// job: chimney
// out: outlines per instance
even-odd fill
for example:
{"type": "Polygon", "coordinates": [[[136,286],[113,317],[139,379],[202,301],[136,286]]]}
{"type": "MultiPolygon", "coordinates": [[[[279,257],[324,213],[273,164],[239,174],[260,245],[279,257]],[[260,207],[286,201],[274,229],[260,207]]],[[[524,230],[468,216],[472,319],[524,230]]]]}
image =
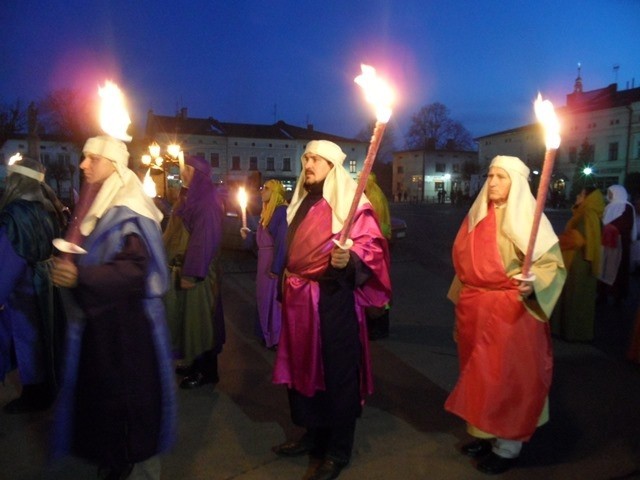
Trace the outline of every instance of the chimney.
{"type": "Polygon", "coordinates": [[[187,115],[188,111],[187,107],[183,107],[180,109],[180,113],[179,115],[182,120],[183,118],[183,120],[187,118],[187,115]]]}
{"type": "Polygon", "coordinates": [[[307,129],[309,132],[313,132],[314,131],[314,127],[313,124],[307,124],[307,129]]]}

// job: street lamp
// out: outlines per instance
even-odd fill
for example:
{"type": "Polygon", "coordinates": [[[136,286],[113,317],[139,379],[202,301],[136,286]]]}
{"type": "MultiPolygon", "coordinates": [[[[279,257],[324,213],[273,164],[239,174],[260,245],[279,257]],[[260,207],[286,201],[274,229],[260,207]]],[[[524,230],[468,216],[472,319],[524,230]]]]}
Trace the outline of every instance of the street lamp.
{"type": "Polygon", "coordinates": [[[141,163],[150,169],[162,171],[163,177],[163,197],[167,198],[168,186],[167,171],[171,169],[172,166],[179,165],[183,160],[183,153],[180,146],[176,144],[171,144],[167,146],[166,153],[163,154],[160,145],[155,141],[148,146],[149,154],[143,154],[141,157],[141,163]]]}

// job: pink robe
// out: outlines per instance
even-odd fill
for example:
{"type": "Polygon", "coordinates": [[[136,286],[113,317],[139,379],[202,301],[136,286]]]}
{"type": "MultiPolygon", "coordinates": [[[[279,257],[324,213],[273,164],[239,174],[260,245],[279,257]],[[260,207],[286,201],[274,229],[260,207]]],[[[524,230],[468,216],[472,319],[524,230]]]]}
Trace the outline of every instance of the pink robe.
{"type": "Polygon", "coordinates": [[[266,347],[268,348],[278,345],[281,326],[281,305],[277,298],[278,278],[273,278],[270,276],[274,254],[274,240],[267,229],[260,225],[256,234],[256,241],[259,249],[256,282],[257,304],[260,325],[266,347]]]}
{"type": "MultiPolygon", "coordinates": [[[[335,244],[331,241],[340,235],[331,233],[331,208],[323,198],[312,207],[296,231],[288,250],[289,256],[284,282],[282,328],[273,377],[273,383],[284,384],[310,398],[318,391],[325,390],[318,304],[320,295],[320,288],[316,280],[330,265],[330,253],[335,244]]],[[[360,329],[360,342],[362,346],[362,364],[360,384],[361,397],[374,392],[364,310],[366,306],[382,307],[389,301],[391,292],[389,272],[389,256],[386,241],[382,235],[369,203],[357,211],[350,237],[354,243],[352,250],[371,271],[371,278],[354,290],[356,311],[360,329]]]]}

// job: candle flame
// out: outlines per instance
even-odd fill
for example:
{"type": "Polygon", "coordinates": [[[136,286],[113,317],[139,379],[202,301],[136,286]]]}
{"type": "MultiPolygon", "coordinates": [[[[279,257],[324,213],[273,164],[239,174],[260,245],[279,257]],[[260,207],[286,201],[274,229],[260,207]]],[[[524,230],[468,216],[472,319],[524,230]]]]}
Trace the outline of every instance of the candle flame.
{"type": "Polygon", "coordinates": [[[8,163],[8,165],[13,165],[15,162],[20,161],[22,160],[22,156],[20,152],[18,152],[9,158],[8,163]]]}
{"type": "Polygon", "coordinates": [[[148,169],[143,181],[143,189],[146,195],[152,198],[155,198],[157,194],[156,187],[155,183],[151,177],[150,173],[150,169],[148,169]]]}
{"type": "Polygon", "coordinates": [[[247,194],[244,187],[240,187],[238,190],[237,198],[240,205],[242,209],[246,209],[248,201],[247,194]]]}
{"type": "Polygon", "coordinates": [[[105,133],[113,137],[127,142],[133,139],[126,133],[131,121],[126,108],[124,96],[116,84],[110,81],[106,81],[105,86],[99,88],[99,94],[102,100],[100,111],[100,123],[101,127],[105,133]]]}
{"type": "Polygon", "coordinates": [[[545,132],[545,142],[547,150],[558,149],[561,141],[560,132],[560,125],[552,103],[548,100],[543,101],[540,92],[534,104],[535,113],[538,120],[543,125],[545,132]]]}
{"type": "Polygon", "coordinates": [[[375,69],[369,65],[361,64],[362,74],[353,79],[364,91],[366,101],[374,106],[376,113],[377,122],[386,123],[389,121],[392,112],[391,107],[394,97],[394,93],[390,86],[382,79],[377,77],[375,69]]]}

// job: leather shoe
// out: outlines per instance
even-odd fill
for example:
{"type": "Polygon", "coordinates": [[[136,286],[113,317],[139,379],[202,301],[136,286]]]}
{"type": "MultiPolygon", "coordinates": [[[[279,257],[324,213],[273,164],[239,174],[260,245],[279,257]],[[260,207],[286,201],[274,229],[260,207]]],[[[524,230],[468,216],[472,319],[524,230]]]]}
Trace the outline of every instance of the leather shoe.
{"type": "Polygon", "coordinates": [[[194,373],[193,365],[186,364],[176,365],[175,372],[176,374],[182,376],[188,376],[194,373]]]}
{"type": "Polygon", "coordinates": [[[491,442],[488,440],[479,439],[470,442],[462,446],[461,451],[466,456],[473,458],[477,458],[485,456],[491,452],[492,448],[491,442]]]}
{"type": "Polygon", "coordinates": [[[309,443],[301,440],[294,441],[288,441],[279,445],[272,447],[272,451],[277,454],[283,456],[287,456],[291,457],[296,456],[300,456],[306,454],[310,452],[312,447],[309,443]]]}
{"type": "Polygon", "coordinates": [[[197,371],[189,375],[184,378],[179,385],[181,389],[192,389],[200,387],[207,384],[215,384],[219,380],[206,376],[200,372],[197,371]]]}
{"type": "Polygon", "coordinates": [[[517,458],[508,458],[502,457],[492,452],[489,455],[477,464],[477,469],[482,472],[488,474],[500,474],[505,472],[511,468],[517,460],[517,458]]]}
{"type": "Polygon", "coordinates": [[[324,460],[312,475],[307,480],[331,480],[337,478],[342,470],[349,462],[341,461],[327,456],[324,460]]]}

